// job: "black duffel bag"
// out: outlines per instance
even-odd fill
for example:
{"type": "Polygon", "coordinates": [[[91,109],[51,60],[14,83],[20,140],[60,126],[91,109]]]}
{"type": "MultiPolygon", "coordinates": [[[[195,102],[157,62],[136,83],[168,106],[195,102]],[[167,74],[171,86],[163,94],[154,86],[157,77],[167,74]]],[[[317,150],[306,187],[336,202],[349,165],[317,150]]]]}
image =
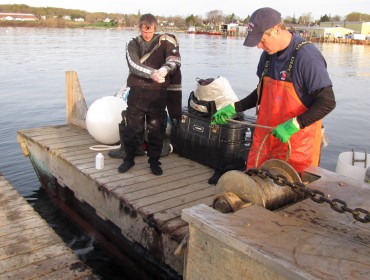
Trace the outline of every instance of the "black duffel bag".
{"type": "Polygon", "coordinates": [[[188,112],[196,116],[201,117],[207,118],[211,119],[214,113],[217,111],[215,101],[206,101],[200,100],[195,96],[194,91],[192,91],[189,96],[188,103],[188,112]]]}

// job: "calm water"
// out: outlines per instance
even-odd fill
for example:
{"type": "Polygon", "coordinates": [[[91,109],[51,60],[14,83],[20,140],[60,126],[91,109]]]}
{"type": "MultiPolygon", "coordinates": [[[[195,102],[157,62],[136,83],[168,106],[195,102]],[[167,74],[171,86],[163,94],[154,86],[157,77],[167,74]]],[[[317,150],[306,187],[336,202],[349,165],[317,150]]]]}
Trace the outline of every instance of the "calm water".
{"type": "MultiPolygon", "coordinates": [[[[57,212],[50,213],[51,206],[40,189],[40,185],[28,158],[23,157],[16,135],[16,130],[65,123],[65,71],[72,70],[77,72],[88,105],[100,97],[114,94],[124,85],[128,72],[124,54],[126,41],[138,34],[136,32],[109,30],[31,29],[33,28],[0,28],[0,96],[0,170],[17,189],[24,196],[44,215],[49,216],[55,229],[61,231],[68,243],[86,258],[90,258],[92,265],[105,263],[107,268],[111,263],[101,252],[94,254],[98,249],[93,250],[92,240],[70,228],[65,231],[65,222],[57,212]]],[[[330,145],[322,151],[321,167],[334,171],[338,156],[343,151],[349,151],[353,148],[357,151],[370,150],[370,46],[335,44],[317,44],[327,61],[329,74],[333,82],[337,103],[337,107],[324,121],[330,145]]],[[[242,46],[243,38],[228,38],[189,34],[178,34],[182,58],[183,84],[183,105],[187,103],[188,94],[195,89],[197,77],[204,78],[223,76],[229,80],[234,90],[240,98],[250,93],[258,83],[255,71],[261,51],[256,48],[247,48],[242,46]]],[[[113,275],[98,266],[97,271],[107,279],[113,279],[113,275]]],[[[254,114],[253,109],[246,114],[254,114]]]]}

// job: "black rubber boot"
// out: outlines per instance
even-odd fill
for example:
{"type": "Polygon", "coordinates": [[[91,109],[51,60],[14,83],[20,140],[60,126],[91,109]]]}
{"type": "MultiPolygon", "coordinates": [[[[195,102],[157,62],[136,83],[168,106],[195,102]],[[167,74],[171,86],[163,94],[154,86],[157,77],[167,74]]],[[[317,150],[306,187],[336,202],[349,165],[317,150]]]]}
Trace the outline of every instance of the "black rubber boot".
{"type": "Polygon", "coordinates": [[[125,160],[118,168],[118,172],[120,173],[124,173],[128,171],[129,169],[135,165],[135,162],[132,160],[125,160]]]}
{"type": "MultiPolygon", "coordinates": [[[[111,150],[108,153],[108,155],[112,158],[120,158],[122,159],[126,157],[126,153],[122,144],[120,148],[121,149],[111,150]]],[[[135,153],[135,156],[141,156],[145,155],[144,143],[142,143],[138,148],[135,153]]]]}
{"type": "Polygon", "coordinates": [[[170,139],[170,143],[172,147],[172,151],[176,153],[179,153],[179,150],[180,148],[178,144],[181,138],[180,137],[180,121],[177,119],[173,119],[172,122],[171,126],[170,139]]]}
{"type": "Polygon", "coordinates": [[[119,132],[120,140],[121,145],[119,149],[114,150],[110,150],[108,153],[109,156],[113,158],[122,158],[122,159],[126,157],[126,153],[125,152],[123,143],[124,139],[124,135],[123,130],[124,132],[124,127],[126,126],[125,121],[125,114],[123,110],[122,112],[122,122],[118,124],[119,128],[119,132]]]}
{"type": "Polygon", "coordinates": [[[157,176],[164,174],[163,173],[163,171],[161,167],[160,168],[161,162],[160,163],[158,159],[157,159],[149,158],[148,163],[150,164],[150,168],[152,172],[152,174],[153,174],[157,176]]]}
{"type": "MultiPolygon", "coordinates": [[[[126,156],[124,145],[123,146],[124,136],[123,129],[125,126],[124,124],[120,123],[119,126],[119,131],[121,147],[119,149],[111,150],[108,153],[108,155],[112,158],[119,158],[124,159],[126,156]]],[[[142,139],[137,149],[136,148],[135,156],[141,156],[145,155],[144,143],[144,139],[142,139]]]]}
{"type": "Polygon", "coordinates": [[[136,148],[135,144],[127,145],[126,143],[126,155],[124,159],[122,164],[118,167],[118,172],[120,173],[124,173],[128,171],[129,169],[135,165],[134,159],[135,157],[135,152],[136,148]]]}
{"type": "Polygon", "coordinates": [[[123,159],[126,155],[125,150],[124,152],[124,147],[121,145],[120,149],[112,150],[109,151],[108,154],[111,158],[121,158],[123,159]]]}

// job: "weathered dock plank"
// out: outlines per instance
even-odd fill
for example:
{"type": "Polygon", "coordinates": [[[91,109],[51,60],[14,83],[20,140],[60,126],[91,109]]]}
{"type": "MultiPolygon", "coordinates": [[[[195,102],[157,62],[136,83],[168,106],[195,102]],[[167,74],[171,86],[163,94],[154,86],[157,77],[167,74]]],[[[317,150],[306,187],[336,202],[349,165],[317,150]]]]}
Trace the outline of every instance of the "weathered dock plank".
{"type": "Polygon", "coordinates": [[[69,189],[80,202],[88,204],[102,220],[107,221],[118,228],[124,238],[133,244],[138,244],[155,263],[166,270],[171,270],[178,275],[182,275],[184,261],[183,256],[174,255],[175,250],[187,232],[187,223],[181,219],[181,209],[201,203],[210,205],[213,199],[215,188],[207,183],[215,170],[174,154],[161,158],[162,166],[164,172],[162,176],[154,176],[150,171],[147,156],[139,156],[135,158],[136,165],[126,173],[121,174],[116,170],[123,160],[111,158],[107,155],[108,151],[102,151],[105,157],[105,166],[103,170],[95,170],[95,156],[97,152],[88,147],[99,144],[88,134],[87,130],[73,124],[22,130],[18,132],[18,140],[22,147],[27,147],[26,155],[31,154],[30,158],[46,188],[50,189],[52,193],[58,193],[50,183],[54,181],[63,187],[69,189]]]}
{"type": "Polygon", "coordinates": [[[11,185],[0,173],[0,279],[100,279],[93,274],[92,270],[82,263],[69,247],[65,245],[63,241],[49,226],[18,192],[11,185]]]}

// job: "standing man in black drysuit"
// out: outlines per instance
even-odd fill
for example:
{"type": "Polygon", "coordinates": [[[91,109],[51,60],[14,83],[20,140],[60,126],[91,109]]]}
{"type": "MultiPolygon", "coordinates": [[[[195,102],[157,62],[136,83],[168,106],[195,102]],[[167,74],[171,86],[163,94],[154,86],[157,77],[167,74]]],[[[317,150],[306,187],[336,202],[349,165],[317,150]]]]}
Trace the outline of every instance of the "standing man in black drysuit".
{"type": "MultiPolygon", "coordinates": [[[[166,111],[167,101],[168,89],[170,83],[171,75],[176,73],[180,69],[181,61],[178,42],[175,36],[170,34],[156,34],[157,24],[156,18],[150,14],[145,14],[140,17],[139,27],[141,35],[130,40],[127,45],[126,52],[126,58],[130,72],[127,81],[127,87],[130,87],[130,92],[128,96],[127,103],[128,107],[126,112],[127,124],[123,129],[123,144],[125,149],[126,155],[123,162],[118,168],[118,172],[123,173],[128,171],[134,164],[135,153],[146,129],[148,133],[148,142],[147,153],[149,157],[148,161],[151,170],[154,175],[161,175],[163,172],[160,166],[161,164],[159,160],[162,149],[164,136],[167,123],[167,115],[166,111]]],[[[180,85],[181,83],[181,72],[180,74],[180,85]]]]}

